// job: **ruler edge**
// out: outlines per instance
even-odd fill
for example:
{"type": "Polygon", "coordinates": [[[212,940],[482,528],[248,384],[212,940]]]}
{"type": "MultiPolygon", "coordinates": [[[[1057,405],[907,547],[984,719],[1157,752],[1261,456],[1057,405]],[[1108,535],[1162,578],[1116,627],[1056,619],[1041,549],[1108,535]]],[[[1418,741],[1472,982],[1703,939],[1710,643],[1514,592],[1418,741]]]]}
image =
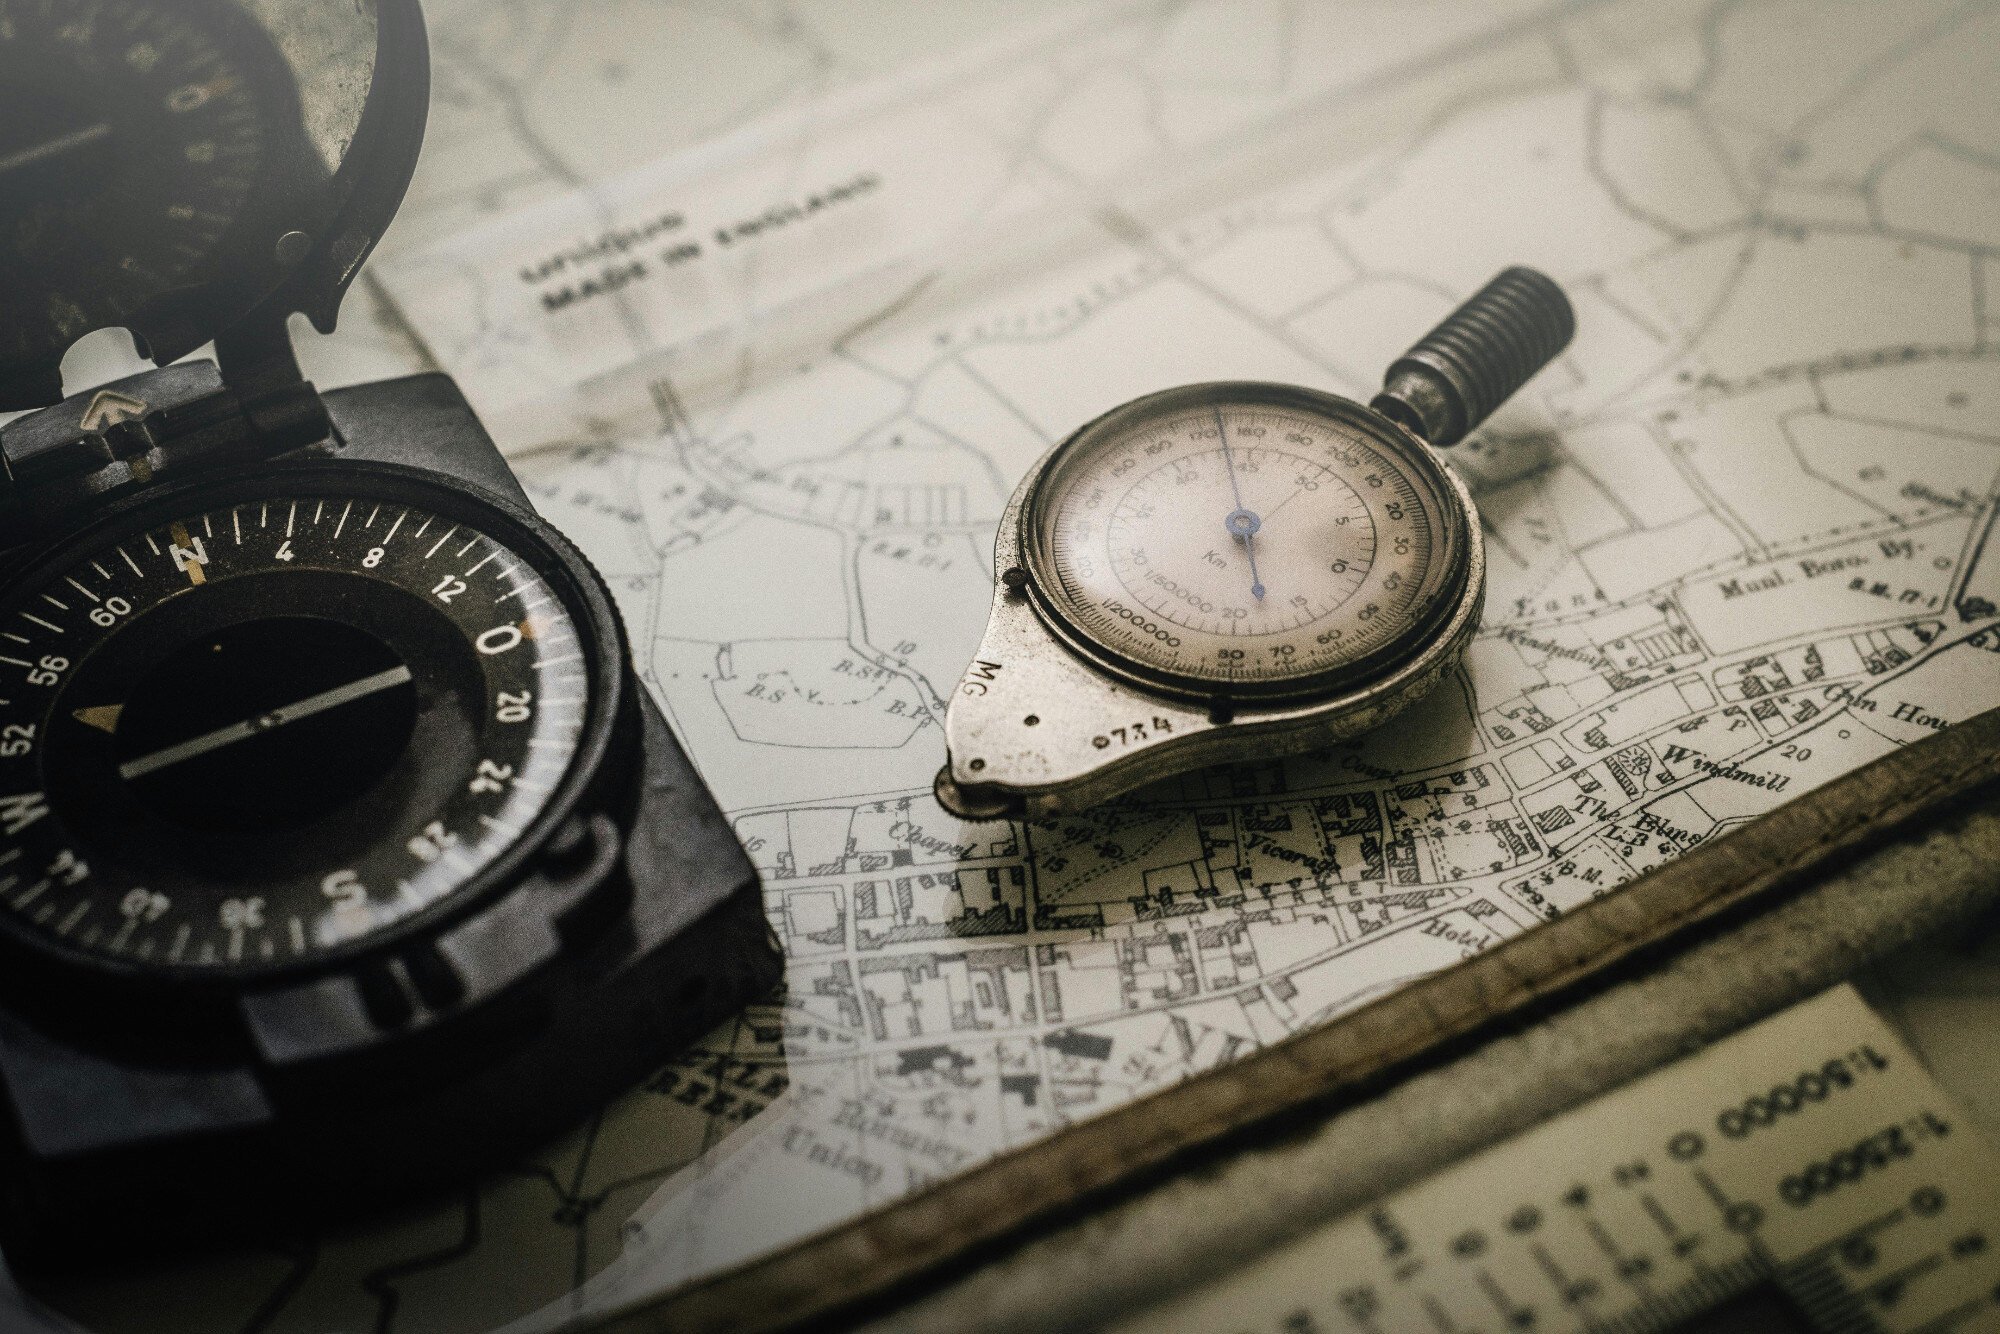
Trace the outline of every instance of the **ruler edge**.
{"type": "Polygon", "coordinates": [[[1752,914],[1878,846],[1930,832],[2000,780],[2000,709],[1991,710],[1885,755],[1677,857],[1606,894],[1467,960],[1223,1066],[1112,1109],[751,1261],[569,1326],[581,1330],[749,1334],[823,1324],[939,1280],[978,1250],[1011,1244],[1097,1200],[1129,1191],[1262,1129],[1326,1117],[1485,1038],[1495,1037],[1584,992],[1610,985],[1643,958],[1669,952],[1695,934],[1752,914]]]}
{"type": "MultiPolygon", "coordinates": [[[[1919,1049],[1850,977],[1815,990],[1633,1078],[1614,1083],[1518,1131],[1509,1132],[1467,1154],[1420,1173],[1372,1202],[1358,1204],[1317,1220],[1296,1235],[1259,1253],[1243,1269],[1243,1277],[1259,1278],[1251,1269],[1317,1243],[1321,1255],[1335,1230],[1364,1221],[1376,1206],[1394,1210],[1400,1197],[1566,1123],[1572,1131],[1581,1120],[1596,1113],[1615,1114],[1615,1099],[1641,1093],[1656,1097],[1674,1074],[1685,1077],[1725,1048],[1792,1021],[1812,1008],[1850,1005],[1881,1031],[1871,1038],[1915,1070],[1922,1085],[1935,1095],[1935,1107],[1963,1124],[1961,1133],[1989,1157],[2000,1163],[2000,1143],[1986,1131],[1963,1098],[1942,1083],[1919,1049]]],[[[1756,1234],[1744,1255],[1722,1265],[1723,1270],[1747,1266],[1757,1278],[1772,1283],[1803,1310],[1807,1303],[1785,1285],[1787,1270],[1833,1245],[1825,1241],[1789,1259],[1778,1259],[1756,1234]]],[[[1139,1321],[1184,1301],[1200,1301],[1237,1277],[1225,1272],[1165,1295],[1160,1303],[1135,1309],[1129,1322],[1105,1326],[1113,1332],[1140,1328],[1139,1321]]],[[[1582,1329],[1619,1331],[1683,1329],[1683,1321],[1701,1314],[1705,1308],[1663,1313],[1666,1324],[1637,1322],[1629,1312],[1583,1322],[1582,1329]]],[[[1664,1293],[1656,1303],[1670,1304],[1697,1286],[1715,1283],[1712,1274],[1664,1293]]],[[[1255,1328],[1276,1327],[1266,1321],[1255,1328]]],[[[1185,1318],[1175,1328],[1189,1327],[1185,1318]]]]}

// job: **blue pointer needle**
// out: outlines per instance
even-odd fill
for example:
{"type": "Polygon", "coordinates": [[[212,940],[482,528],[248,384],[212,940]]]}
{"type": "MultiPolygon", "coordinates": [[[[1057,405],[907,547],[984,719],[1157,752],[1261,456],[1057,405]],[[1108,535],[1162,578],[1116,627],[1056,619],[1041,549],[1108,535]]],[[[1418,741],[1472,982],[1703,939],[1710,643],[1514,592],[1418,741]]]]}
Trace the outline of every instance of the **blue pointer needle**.
{"type": "Polygon", "coordinates": [[[1266,592],[1257,569],[1253,539],[1261,525],[1260,517],[1243,506],[1233,457],[1219,405],[1212,405],[1217,424],[1236,508],[1225,518],[1225,528],[1232,536],[1241,540],[1249,561],[1252,580],[1251,591],[1254,597],[1261,600],[1266,592]]]}

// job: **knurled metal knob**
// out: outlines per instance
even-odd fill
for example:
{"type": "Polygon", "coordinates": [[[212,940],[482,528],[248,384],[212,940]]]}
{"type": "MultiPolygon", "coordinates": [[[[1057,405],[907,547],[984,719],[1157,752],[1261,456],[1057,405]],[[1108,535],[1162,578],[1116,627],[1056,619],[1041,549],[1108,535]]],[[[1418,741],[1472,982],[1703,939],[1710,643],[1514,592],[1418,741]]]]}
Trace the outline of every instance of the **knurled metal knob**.
{"type": "Polygon", "coordinates": [[[1574,331],[1574,315],[1567,297],[1552,279],[1533,269],[1516,266],[1502,271],[1390,365],[1372,407],[1440,448],[1457,443],[1568,345],[1574,331]]]}

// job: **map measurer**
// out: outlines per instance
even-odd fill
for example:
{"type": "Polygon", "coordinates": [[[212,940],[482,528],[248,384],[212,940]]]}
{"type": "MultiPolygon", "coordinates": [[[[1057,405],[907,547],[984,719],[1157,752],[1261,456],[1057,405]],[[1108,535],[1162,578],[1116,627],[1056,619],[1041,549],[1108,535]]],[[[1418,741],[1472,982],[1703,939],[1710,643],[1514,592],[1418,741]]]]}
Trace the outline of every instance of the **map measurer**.
{"type": "Polygon", "coordinates": [[[935,784],[939,803],[962,818],[1038,817],[1085,806],[1192,767],[1311,749],[1373,728],[1422,697],[1461,659],[1483,606],[1485,570],[1478,516],[1464,483],[1432,453],[1457,443],[1567,345],[1575,324],[1567,298],[1547,276],[1518,266],[1501,273],[1392,364],[1371,406],[1301,387],[1239,381],[1189,385],[1138,398],[1088,423],[1045,455],[1016,488],[996,540],[998,587],[982,645],[947,709],[948,759],[935,784]]]}
{"type": "Polygon", "coordinates": [[[432,374],[320,393],[301,378],[285,323],[298,310],[329,331],[342,294],[396,209],[414,166],[428,107],[424,31],[414,0],[246,7],[229,0],[0,0],[0,409],[43,408],[0,428],[0,1230],[10,1263],[92,1261],[123,1236],[151,1246],[454,1178],[557,1133],[777,979],[754,869],[634,674],[609,589],[576,549],[540,519],[450,379],[432,374]],[[83,333],[123,325],[161,367],[60,402],[62,354],[83,333]],[[218,361],[167,364],[213,338],[218,361]]]}

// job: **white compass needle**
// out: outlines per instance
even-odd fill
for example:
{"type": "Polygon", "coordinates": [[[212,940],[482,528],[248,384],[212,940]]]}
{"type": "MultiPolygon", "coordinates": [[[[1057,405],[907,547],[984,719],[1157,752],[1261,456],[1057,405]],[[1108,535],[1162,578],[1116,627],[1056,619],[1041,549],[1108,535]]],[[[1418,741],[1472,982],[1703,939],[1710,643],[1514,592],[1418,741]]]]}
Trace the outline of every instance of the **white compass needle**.
{"type": "Polygon", "coordinates": [[[1243,505],[1232,451],[1219,405],[1213,405],[1212,409],[1215,417],[1231,486],[1234,508],[1225,518],[1225,529],[1235,538],[1241,541],[1248,558],[1252,580],[1251,591],[1254,598],[1263,599],[1266,592],[1258,571],[1254,546],[1254,537],[1261,527],[1261,519],[1243,505]]]}
{"type": "Polygon", "coordinates": [[[97,123],[33,146],[0,156],[0,175],[70,152],[110,135],[113,127],[106,123],[97,123]]]}
{"type": "Polygon", "coordinates": [[[402,665],[308,697],[124,763],[119,767],[120,776],[129,781],[327,710],[411,681],[412,677],[407,665],[402,665]]]}

